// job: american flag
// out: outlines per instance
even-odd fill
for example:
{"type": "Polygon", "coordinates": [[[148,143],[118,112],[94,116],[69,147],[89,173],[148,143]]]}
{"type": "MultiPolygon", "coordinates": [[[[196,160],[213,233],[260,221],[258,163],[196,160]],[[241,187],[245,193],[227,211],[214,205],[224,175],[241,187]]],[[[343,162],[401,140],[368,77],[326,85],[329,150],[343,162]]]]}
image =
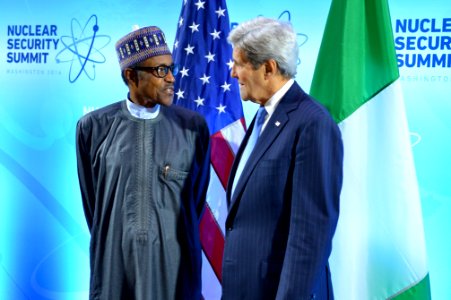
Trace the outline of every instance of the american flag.
{"type": "Polygon", "coordinates": [[[173,51],[174,61],[180,68],[175,85],[175,103],[201,113],[207,121],[211,135],[211,175],[206,208],[200,224],[201,241],[203,249],[204,258],[202,271],[203,289],[202,293],[205,299],[219,299],[221,295],[222,258],[224,243],[224,231],[227,209],[225,191],[230,169],[234,158],[245,132],[243,112],[237,81],[231,77],[230,72],[233,64],[232,57],[232,48],[227,41],[230,25],[225,0],[184,0],[181,11],[173,51]]]}

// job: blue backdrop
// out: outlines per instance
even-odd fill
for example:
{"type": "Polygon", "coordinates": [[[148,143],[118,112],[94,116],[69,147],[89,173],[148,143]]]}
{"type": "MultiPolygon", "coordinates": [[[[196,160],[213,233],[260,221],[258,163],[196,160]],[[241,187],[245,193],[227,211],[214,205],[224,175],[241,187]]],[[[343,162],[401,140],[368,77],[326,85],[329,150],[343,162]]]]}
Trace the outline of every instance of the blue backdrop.
{"type": "MultiPolygon", "coordinates": [[[[126,88],[121,79],[114,47],[116,41],[131,30],[133,25],[156,25],[164,29],[168,41],[173,42],[182,1],[165,0],[155,1],[131,0],[30,1],[19,0],[2,3],[0,20],[0,299],[87,299],[89,267],[88,258],[89,236],[81,205],[76,170],[74,139],[76,121],[88,111],[122,99],[126,96],[126,88]]],[[[451,244],[448,231],[451,226],[451,159],[450,118],[451,104],[451,7],[448,0],[391,0],[390,5],[400,69],[422,202],[426,241],[433,299],[451,299],[449,279],[451,244]]],[[[300,47],[300,61],[297,80],[305,89],[309,90],[318,51],[331,1],[309,1],[229,0],[227,4],[232,25],[259,15],[290,20],[297,30],[300,47]]],[[[244,107],[247,120],[253,116],[256,108],[247,102],[244,107]]]]}

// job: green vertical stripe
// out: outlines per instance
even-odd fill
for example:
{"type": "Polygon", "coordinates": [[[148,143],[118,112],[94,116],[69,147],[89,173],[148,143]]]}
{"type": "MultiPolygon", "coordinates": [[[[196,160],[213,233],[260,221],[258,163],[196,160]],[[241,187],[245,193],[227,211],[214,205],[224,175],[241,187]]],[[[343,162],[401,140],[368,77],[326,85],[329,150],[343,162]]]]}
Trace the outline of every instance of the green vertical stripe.
{"type": "Polygon", "coordinates": [[[429,300],[431,299],[430,292],[430,284],[429,275],[427,275],[424,279],[414,286],[405,291],[398,295],[397,295],[389,299],[396,300],[429,300]]]}
{"type": "Polygon", "coordinates": [[[318,57],[310,93],[327,107],[337,122],[342,121],[375,95],[400,76],[398,71],[388,4],[386,0],[333,0],[330,10],[318,57]]]}

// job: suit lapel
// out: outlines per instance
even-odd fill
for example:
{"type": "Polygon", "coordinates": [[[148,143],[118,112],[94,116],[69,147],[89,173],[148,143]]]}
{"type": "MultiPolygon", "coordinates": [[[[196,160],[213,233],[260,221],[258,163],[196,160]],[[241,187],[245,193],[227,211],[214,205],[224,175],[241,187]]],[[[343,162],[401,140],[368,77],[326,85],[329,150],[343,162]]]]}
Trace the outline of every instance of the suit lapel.
{"type": "Polygon", "coordinates": [[[232,191],[233,182],[235,179],[236,171],[238,167],[239,162],[249,139],[251,131],[253,130],[254,125],[256,117],[255,115],[240,145],[234,160],[231,168],[227,185],[226,196],[227,204],[229,208],[230,208],[232,200],[231,189],[232,191]]]}
{"type": "MultiPolygon", "coordinates": [[[[241,196],[242,191],[258,162],[274,142],[281,131],[287,124],[289,121],[288,113],[297,108],[300,102],[304,97],[305,94],[295,81],[292,86],[282,98],[279,103],[258,140],[253,152],[249,158],[235,189],[235,194],[231,196],[230,187],[227,191],[227,199],[230,199],[229,208],[229,215],[239,201],[237,201],[241,196]]],[[[237,158],[232,167],[229,185],[231,187],[233,181],[235,176],[237,165],[250,134],[250,129],[246,134],[245,139],[241,145],[237,154],[237,158]]],[[[252,128],[255,121],[255,116],[251,126],[252,128]]]]}

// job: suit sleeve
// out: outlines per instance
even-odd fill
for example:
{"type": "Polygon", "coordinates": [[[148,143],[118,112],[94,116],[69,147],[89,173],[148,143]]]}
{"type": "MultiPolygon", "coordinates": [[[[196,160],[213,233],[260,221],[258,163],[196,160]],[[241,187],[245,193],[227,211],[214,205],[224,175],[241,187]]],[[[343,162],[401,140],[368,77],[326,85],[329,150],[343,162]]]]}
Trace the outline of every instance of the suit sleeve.
{"type": "Polygon", "coordinates": [[[83,121],[81,120],[77,123],[76,136],[76,145],[77,167],[79,181],[82,200],[85,215],[88,226],[91,231],[92,227],[95,207],[95,194],[93,181],[92,166],[90,156],[89,147],[89,143],[90,131],[83,125],[83,121]]]}
{"type": "Polygon", "coordinates": [[[292,185],[290,224],[286,251],[278,289],[277,299],[310,299],[312,294],[318,287],[319,278],[325,271],[331,251],[332,238],[336,228],[339,212],[339,200],[342,182],[342,169],[343,149],[340,131],[334,121],[330,118],[318,118],[310,122],[299,134],[296,140],[294,165],[292,175],[293,180],[292,185]]]}
{"type": "Polygon", "coordinates": [[[196,171],[196,175],[194,181],[194,197],[196,204],[196,210],[198,215],[199,221],[200,219],[204,208],[210,176],[210,139],[208,127],[204,119],[202,119],[201,123],[198,130],[198,139],[196,142],[196,158],[198,167],[196,171]]]}

